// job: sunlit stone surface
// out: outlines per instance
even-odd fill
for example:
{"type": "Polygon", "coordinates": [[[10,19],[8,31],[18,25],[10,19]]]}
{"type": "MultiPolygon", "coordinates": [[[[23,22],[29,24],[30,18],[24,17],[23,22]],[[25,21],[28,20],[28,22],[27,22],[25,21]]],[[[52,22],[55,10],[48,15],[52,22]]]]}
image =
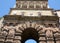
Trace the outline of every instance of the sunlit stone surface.
{"type": "Polygon", "coordinates": [[[12,8],[11,9],[8,15],[4,15],[3,18],[0,19],[0,43],[29,43],[27,42],[32,43],[60,43],[60,10],[54,10],[48,7],[48,0],[16,0],[16,7],[12,8]]]}

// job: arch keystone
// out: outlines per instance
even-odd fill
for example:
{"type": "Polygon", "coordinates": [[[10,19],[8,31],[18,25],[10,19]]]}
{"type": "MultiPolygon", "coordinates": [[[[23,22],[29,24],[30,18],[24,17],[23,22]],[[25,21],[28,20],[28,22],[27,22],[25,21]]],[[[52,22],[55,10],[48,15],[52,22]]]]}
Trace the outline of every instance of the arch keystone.
{"type": "Polygon", "coordinates": [[[32,23],[31,26],[33,28],[35,28],[36,23],[32,23]]]}
{"type": "Polygon", "coordinates": [[[26,28],[32,27],[29,25],[32,23],[29,22],[24,23],[26,24],[26,28]]]}

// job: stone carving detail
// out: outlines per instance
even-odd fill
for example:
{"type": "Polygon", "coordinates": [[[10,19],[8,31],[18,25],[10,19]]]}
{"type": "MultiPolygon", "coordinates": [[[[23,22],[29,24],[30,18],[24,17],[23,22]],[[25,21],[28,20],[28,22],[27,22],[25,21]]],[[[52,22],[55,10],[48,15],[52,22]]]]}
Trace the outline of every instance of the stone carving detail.
{"type": "Polygon", "coordinates": [[[36,30],[39,31],[39,30],[43,32],[45,32],[46,31],[46,36],[48,36],[48,37],[52,37],[54,32],[57,32],[58,31],[59,32],[59,29],[57,27],[56,28],[49,27],[47,28],[42,25],[36,23],[30,23],[30,22],[28,22],[26,24],[22,24],[22,26],[20,28],[22,28],[23,29],[24,26],[24,29],[29,28],[29,27],[35,28],[36,30]],[[23,26],[23,27],[22,26],[23,26]]]}
{"type": "Polygon", "coordinates": [[[53,37],[53,35],[52,31],[48,30],[46,32],[46,37],[53,37]]]}
{"type": "Polygon", "coordinates": [[[3,31],[2,34],[3,36],[7,36],[9,34],[5,31],[3,31]]]}
{"type": "Polygon", "coordinates": [[[43,8],[47,8],[48,5],[46,1],[36,1],[38,2],[34,1],[17,1],[16,4],[16,8],[43,8]],[[25,7],[23,7],[23,6],[24,6],[25,7]]]}
{"type": "Polygon", "coordinates": [[[3,17],[0,21],[0,43],[26,43],[24,42],[25,40],[26,39],[31,38],[35,39],[36,37],[37,43],[60,43],[60,31],[59,26],[60,28],[59,24],[60,26],[59,22],[58,18],[59,20],[59,17],[60,11],[55,11],[52,9],[48,7],[48,0],[16,0],[16,4],[15,8],[12,8],[9,14],[10,15],[5,15],[4,18],[3,17]]]}
{"type": "Polygon", "coordinates": [[[52,37],[54,32],[59,32],[59,28],[55,28],[47,27],[49,28],[45,28],[42,30],[46,31],[46,36],[48,37],[52,37]]]}
{"type": "Polygon", "coordinates": [[[13,29],[9,30],[9,31],[8,35],[12,37],[13,37],[15,33],[14,29],[13,29]]]}
{"type": "MultiPolygon", "coordinates": [[[[6,39],[6,42],[14,42],[14,43],[17,43],[18,42],[18,43],[22,43],[19,40],[21,40],[21,36],[18,36],[21,35],[21,34],[25,29],[27,29],[27,28],[33,28],[36,29],[38,32],[39,33],[39,36],[41,34],[41,35],[45,35],[46,34],[46,36],[47,38],[52,38],[53,36],[54,35],[54,37],[57,37],[60,36],[60,33],[58,33],[59,32],[59,28],[56,27],[56,28],[53,28],[53,27],[46,27],[44,25],[41,24],[39,24],[35,22],[25,22],[25,23],[21,23],[21,24],[19,24],[13,27],[13,26],[4,26],[1,33],[2,35],[0,35],[1,38],[3,34],[3,37],[6,37],[7,39],[6,39]],[[16,39],[16,42],[15,42],[16,39]],[[44,33],[46,33],[44,34],[44,33]],[[57,32],[57,33],[56,33],[57,32]],[[53,34],[54,33],[54,34],[53,34]],[[16,35],[15,35],[16,34],[16,35]],[[7,36],[7,37],[6,36],[7,36]]],[[[41,40],[41,38],[45,38],[45,37],[39,37],[39,40],[41,40]]],[[[2,41],[4,41],[5,39],[4,38],[2,38],[2,41]]],[[[43,39],[46,40],[46,39],[43,39]]]]}

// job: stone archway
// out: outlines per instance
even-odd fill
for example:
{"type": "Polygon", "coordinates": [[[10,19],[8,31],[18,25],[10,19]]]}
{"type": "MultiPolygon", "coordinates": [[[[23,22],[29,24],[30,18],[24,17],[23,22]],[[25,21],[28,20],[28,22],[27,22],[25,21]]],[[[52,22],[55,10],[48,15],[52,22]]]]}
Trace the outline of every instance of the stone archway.
{"type": "MultiPolygon", "coordinates": [[[[21,23],[21,24],[19,24],[17,26],[14,27],[10,27],[10,26],[9,27],[8,26],[7,27],[5,26],[5,28],[3,28],[4,32],[6,32],[8,34],[8,36],[6,35],[7,36],[6,38],[6,41],[5,42],[8,43],[8,42],[12,42],[12,43],[24,43],[27,39],[33,39],[37,41],[37,43],[49,43],[50,42],[52,43],[54,42],[55,43],[57,41],[55,39],[56,36],[59,36],[59,33],[58,33],[58,35],[56,35],[56,33],[55,33],[57,31],[59,32],[58,30],[58,28],[52,28],[52,27],[48,27],[47,29],[45,26],[37,23],[30,23],[31,22],[21,23]],[[8,28],[9,32],[4,31],[7,30],[8,28]],[[8,39],[7,37],[9,37],[8,39]],[[10,37],[10,36],[12,36],[10,37]],[[50,40],[52,40],[50,41],[50,40]],[[52,42],[52,41],[54,41],[52,42]],[[13,33],[12,33],[13,32],[13,33]],[[53,39],[52,39],[53,38],[53,39]]],[[[4,33],[4,34],[6,34],[4,33]]],[[[58,40],[59,41],[59,40],[58,40]]]]}
{"type": "Polygon", "coordinates": [[[36,29],[30,27],[26,29],[25,29],[21,35],[21,39],[22,37],[21,41],[22,43],[26,43],[24,42],[29,39],[33,39],[38,43],[39,39],[38,41],[39,37],[38,31],[36,31],[36,29]]]}
{"type": "Polygon", "coordinates": [[[32,23],[28,22],[30,23],[25,23],[19,24],[16,28],[16,30],[18,33],[19,31],[21,36],[19,37],[21,37],[20,42],[20,43],[24,43],[25,41],[29,39],[33,39],[38,43],[39,43],[39,31],[43,29],[41,25],[36,23],[32,23]]]}

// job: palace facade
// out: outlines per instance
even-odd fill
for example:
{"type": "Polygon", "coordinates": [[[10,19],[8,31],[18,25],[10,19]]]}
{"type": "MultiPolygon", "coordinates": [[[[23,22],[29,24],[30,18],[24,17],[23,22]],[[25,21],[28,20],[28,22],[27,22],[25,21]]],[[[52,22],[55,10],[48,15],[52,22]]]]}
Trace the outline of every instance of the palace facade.
{"type": "Polygon", "coordinates": [[[48,4],[48,0],[16,0],[16,4],[15,8],[11,8],[9,14],[8,15],[4,15],[2,19],[0,21],[0,43],[25,43],[25,41],[29,39],[33,39],[36,40],[37,43],[60,43],[60,10],[55,10],[51,8],[49,8],[48,4]]]}

